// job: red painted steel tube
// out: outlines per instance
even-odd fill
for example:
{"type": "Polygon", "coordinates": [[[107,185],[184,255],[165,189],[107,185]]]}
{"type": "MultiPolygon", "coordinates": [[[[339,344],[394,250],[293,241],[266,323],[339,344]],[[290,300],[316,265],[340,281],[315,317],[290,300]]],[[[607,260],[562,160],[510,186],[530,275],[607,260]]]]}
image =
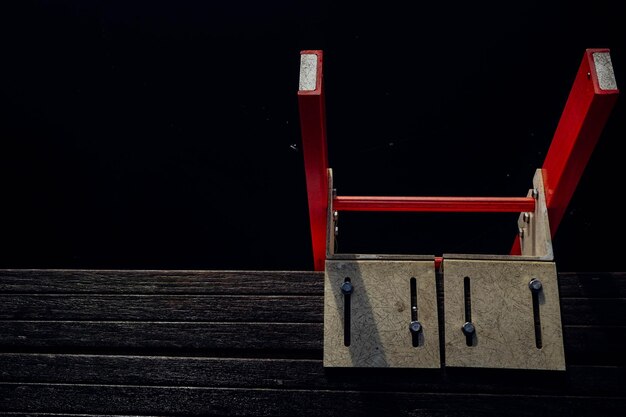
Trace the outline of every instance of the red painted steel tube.
{"type": "Polygon", "coordinates": [[[314,262],[314,270],[323,271],[326,254],[326,228],[328,201],[328,182],[327,173],[328,165],[326,131],[325,108],[322,72],[323,55],[321,50],[301,51],[300,87],[298,93],[299,111],[307,189],[310,224],[314,262]]]}
{"type": "Polygon", "coordinates": [[[333,209],[337,211],[353,211],[418,212],[533,212],[535,208],[535,199],[531,197],[374,197],[352,196],[336,196],[333,202],[333,209]]]}
{"type": "Polygon", "coordinates": [[[579,181],[619,94],[617,87],[603,90],[599,84],[598,73],[594,60],[594,54],[609,54],[609,49],[587,49],[577,75],[542,168],[552,235],[554,235],[579,181]]]}
{"type": "Polygon", "coordinates": [[[435,257],[434,262],[436,272],[437,270],[438,272],[440,268],[443,261],[443,257],[435,257]]]}
{"type": "MultiPolygon", "coordinates": [[[[543,176],[551,233],[553,237],[557,230],[584,170],[589,160],[619,94],[614,77],[608,49],[587,49],[584,55],[543,165],[543,176]]],[[[511,253],[520,254],[519,238],[515,240],[511,253]]]]}

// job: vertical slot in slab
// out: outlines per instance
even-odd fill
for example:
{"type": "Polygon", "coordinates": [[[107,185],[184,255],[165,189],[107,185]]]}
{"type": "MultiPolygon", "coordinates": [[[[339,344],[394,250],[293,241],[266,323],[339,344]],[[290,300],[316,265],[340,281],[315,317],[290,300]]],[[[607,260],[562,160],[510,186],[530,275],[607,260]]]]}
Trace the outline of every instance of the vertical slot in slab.
{"type": "Polygon", "coordinates": [[[412,277],[410,280],[411,305],[411,321],[418,321],[417,293],[416,282],[416,278],[412,277]]]}
{"type": "MultiPolygon", "coordinates": [[[[463,328],[465,331],[467,327],[471,327],[470,331],[475,329],[471,324],[472,320],[471,311],[471,288],[470,279],[467,275],[464,279],[464,296],[465,318],[465,323],[463,328]]],[[[467,346],[473,346],[474,332],[465,332],[467,346]]]]}
{"type": "Polygon", "coordinates": [[[531,285],[532,302],[533,310],[534,327],[535,337],[535,344],[537,349],[542,349],[542,332],[541,325],[539,299],[541,291],[541,283],[538,287],[534,288],[532,287],[536,280],[532,280],[530,285],[531,285]]]}
{"type": "Polygon", "coordinates": [[[412,337],[412,346],[417,348],[420,344],[421,323],[419,325],[418,318],[417,291],[417,287],[416,278],[412,277],[410,280],[410,286],[411,308],[411,326],[419,326],[419,330],[412,327],[411,331],[412,337]]]}
{"type": "Polygon", "coordinates": [[[351,294],[353,289],[350,278],[346,277],[344,280],[344,283],[341,288],[342,292],[344,295],[344,346],[349,347],[351,343],[351,294]]]}

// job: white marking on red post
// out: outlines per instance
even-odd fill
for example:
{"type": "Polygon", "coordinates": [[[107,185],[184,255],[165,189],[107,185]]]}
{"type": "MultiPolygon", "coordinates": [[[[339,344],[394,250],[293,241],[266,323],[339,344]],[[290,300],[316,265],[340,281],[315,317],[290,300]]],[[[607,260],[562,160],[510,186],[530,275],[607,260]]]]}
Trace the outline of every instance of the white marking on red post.
{"type": "Polygon", "coordinates": [[[597,77],[599,86],[601,90],[617,90],[617,84],[615,79],[614,72],[609,52],[593,52],[593,58],[597,77]]]}
{"type": "Polygon", "coordinates": [[[299,86],[299,91],[313,91],[316,89],[318,56],[315,54],[302,54],[301,57],[300,71],[299,86]]]}

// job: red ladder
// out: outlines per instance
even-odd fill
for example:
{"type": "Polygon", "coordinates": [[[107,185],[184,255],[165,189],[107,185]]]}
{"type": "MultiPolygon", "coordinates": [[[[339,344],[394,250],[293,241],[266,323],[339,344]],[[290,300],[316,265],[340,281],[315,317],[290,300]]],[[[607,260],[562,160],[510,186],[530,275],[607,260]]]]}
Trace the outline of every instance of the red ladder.
{"type": "MultiPolygon", "coordinates": [[[[614,76],[609,49],[586,49],[580,66],[542,168],[551,233],[554,236],[613,107],[619,94],[614,76]]],[[[327,211],[329,202],[327,173],[328,165],[323,77],[323,52],[319,50],[306,50],[301,52],[300,83],[298,95],[313,252],[315,270],[323,271],[326,255],[327,211]]],[[[427,212],[532,212],[535,208],[535,199],[531,197],[395,197],[333,196],[333,207],[334,211],[394,211],[427,212]]],[[[515,239],[511,254],[520,255],[520,239],[515,239]]],[[[436,267],[441,262],[441,258],[435,258],[436,267]]]]}

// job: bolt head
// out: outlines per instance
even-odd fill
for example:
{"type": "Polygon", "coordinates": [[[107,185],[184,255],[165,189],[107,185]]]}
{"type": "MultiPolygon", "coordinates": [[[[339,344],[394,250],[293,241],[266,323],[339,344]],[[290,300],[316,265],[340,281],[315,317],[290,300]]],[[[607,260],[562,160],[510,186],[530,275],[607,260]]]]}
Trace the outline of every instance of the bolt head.
{"type": "Polygon", "coordinates": [[[352,294],[354,289],[352,284],[350,283],[352,282],[344,282],[341,286],[341,291],[344,295],[348,295],[352,294]]]}
{"type": "Polygon", "coordinates": [[[338,226],[335,226],[335,228],[334,232],[335,236],[338,236],[339,232],[339,230],[338,226]]]}
{"type": "Polygon", "coordinates": [[[523,215],[523,220],[525,223],[529,223],[530,221],[530,213],[526,212],[523,215]]]}
{"type": "Polygon", "coordinates": [[[476,331],[474,324],[471,322],[467,322],[463,324],[462,329],[463,333],[467,336],[474,335],[476,331]]]}
{"type": "Polygon", "coordinates": [[[411,333],[415,334],[419,333],[422,329],[422,326],[420,322],[418,321],[412,321],[410,324],[409,328],[411,332],[411,333]]]}
{"type": "Polygon", "coordinates": [[[537,199],[539,195],[539,191],[536,189],[532,189],[532,197],[535,199],[537,199]]]}
{"type": "Polygon", "coordinates": [[[541,281],[535,278],[533,278],[529,283],[528,285],[530,290],[534,292],[538,292],[542,289],[542,285],[541,281]]]}

